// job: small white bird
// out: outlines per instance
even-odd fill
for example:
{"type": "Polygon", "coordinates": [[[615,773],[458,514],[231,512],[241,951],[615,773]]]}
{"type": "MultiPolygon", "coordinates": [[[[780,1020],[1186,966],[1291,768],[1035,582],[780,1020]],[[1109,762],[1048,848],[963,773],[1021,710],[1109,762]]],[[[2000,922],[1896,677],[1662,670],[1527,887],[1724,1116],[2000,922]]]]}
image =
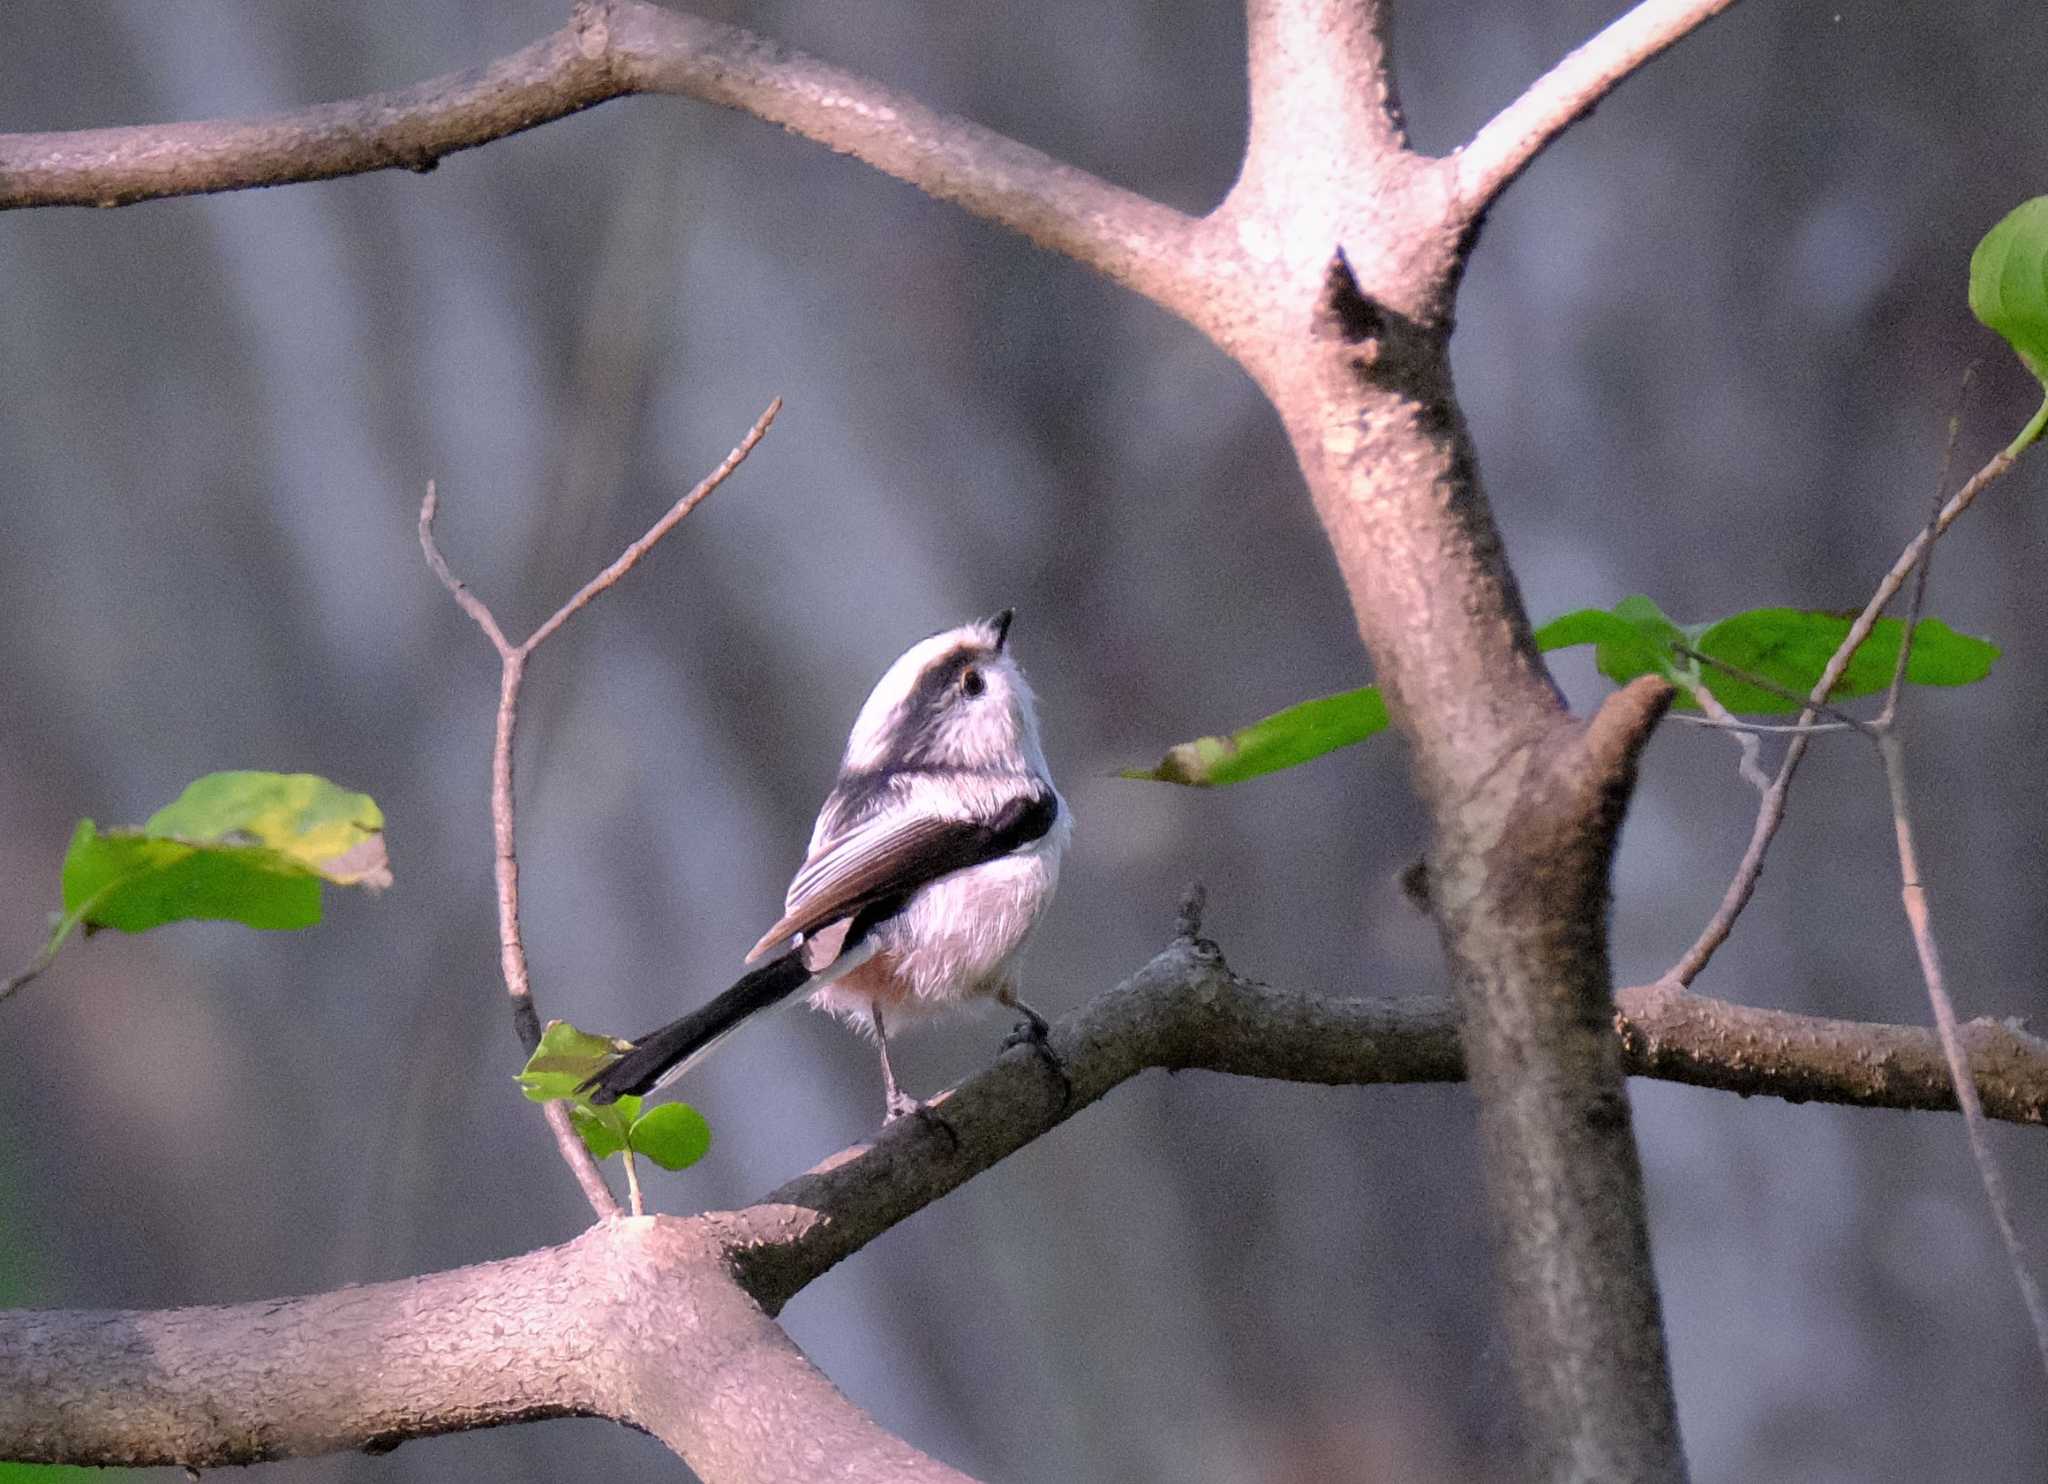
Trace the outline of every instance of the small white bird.
{"type": "Polygon", "coordinates": [[[888,1057],[888,1033],[929,1015],[991,999],[1026,1016],[1018,1033],[1043,1046],[1047,1021],[1015,996],[1019,955],[1053,893],[1072,821],[1043,758],[1032,692],[1006,646],[1013,613],[1009,611],[926,638],[900,657],[880,679],[854,723],[837,780],[818,816],[805,860],[789,886],[783,915],[752,948],[750,964],[792,939],[794,944],[699,1009],[644,1037],[583,1085],[598,1104],[650,1092],[681,1074],[751,1016],[808,989],[812,1004],[872,1030],[880,1051],[890,1121],[920,1106],[897,1085],[888,1057]]]}

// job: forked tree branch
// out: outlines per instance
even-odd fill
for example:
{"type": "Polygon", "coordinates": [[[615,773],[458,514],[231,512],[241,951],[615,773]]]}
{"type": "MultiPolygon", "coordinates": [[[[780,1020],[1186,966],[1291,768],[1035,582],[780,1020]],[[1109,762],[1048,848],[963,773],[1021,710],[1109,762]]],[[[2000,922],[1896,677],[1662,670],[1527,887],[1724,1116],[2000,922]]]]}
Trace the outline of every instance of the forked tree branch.
{"type": "MultiPolygon", "coordinates": [[[[810,1480],[822,1455],[847,1463],[861,1479],[959,1480],[960,1476],[885,1436],[808,1364],[769,1317],[841,1259],[1147,1068],[1195,1070],[1335,1085],[1456,1081],[1463,1073],[1455,1012],[1447,999],[1339,999],[1269,988],[1234,975],[1211,942],[1182,936],[1131,979],[1054,1024],[1051,1044],[1067,1066],[1072,1101],[1057,1097],[1037,1056],[1020,1047],[941,1100],[945,1132],[908,1119],[735,1212],[602,1223],[571,1242],[504,1261],[293,1300],[155,1312],[19,1311],[0,1315],[0,1457],[53,1462],[214,1466],[357,1448],[383,1450],[411,1438],[552,1416],[606,1416],[655,1432],[707,1479],[810,1480]]],[[[1892,1108],[1952,1108],[1946,1064],[1931,1032],[1758,1011],[1648,986],[1622,992],[1615,1031],[1631,1072],[1728,1090],[1892,1108]]],[[[2010,1026],[1981,1021],[1963,1027],[1987,1113],[2036,1125],[2048,1117],[2048,1045],[2010,1026]]]]}
{"type": "Polygon", "coordinates": [[[1352,71],[1363,56],[1384,72],[1387,0],[1247,0],[1253,140],[1244,178],[1219,212],[1261,268],[1232,281],[1236,315],[1217,336],[1249,370],[1277,407],[1344,579],[1388,711],[1407,741],[1430,826],[1430,900],[1450,973],[1476,1105],[1483,1185],[1530,1476],[1682,1479],[1685,1474],[1623,1066],[1607,1026],[1613,991],[1606,937],[1613,849],[1640,744],[1671,694],[1661,681],[1617,693],[1589,725],[1571,719],[1538,654],[1453,385],[1448,345],[1460,272],[1477,224],[1456,193],[1455,162],[1421,158],[1359,102],[1335,125],[1323,100],[1393,98],[1388,80],[1352,71]]]}
{"type": "MultiPolygon", "coordinates": [[[[663,516],[520,643],[509,642],[489,606],[452,572],[436,541],[437,492],[430,482],[418,519],[418,536],[426,562],[465,614],[478,625],[500,658],[501,672],[490,775],[494,848],[494,868],[502,976],[513,1006],[515,1030],[529,1056],[538,1046],[543,1032],[533,997],[521,921],[514,768],[519,702],[527,660],[561,627],[616,583],[740,466],[765,434],[783,405],[777,397],[712,472],[675,502],[663,516]]],[[[619,1207],[587,1147],[572,1126],[568,1105],[558,1100],[547,1102],[543,1112],[561,1154],[599,1218],[618,1216],[619,1207]]],[[[641,1214],[640,1190],[629,1152],[626,1167],[634,1214],[641,1214]]]]}

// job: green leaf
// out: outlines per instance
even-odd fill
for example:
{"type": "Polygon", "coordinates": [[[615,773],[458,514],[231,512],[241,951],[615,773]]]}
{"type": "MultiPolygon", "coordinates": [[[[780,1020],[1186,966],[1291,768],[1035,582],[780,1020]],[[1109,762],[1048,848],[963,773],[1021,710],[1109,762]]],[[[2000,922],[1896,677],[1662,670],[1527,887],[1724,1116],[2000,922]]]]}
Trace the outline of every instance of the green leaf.
{"type": "MultiPolygon", "coordinates": [[[[1681,686],[1676,708],[1699,711],[1686,686],[1695,679],[1732,712],[1747,714],[1794,714],[1800,703],[1741,680],[1715,666],[1700,664],[1679,651],[1680,645],[1806,696],[1851,628],[1850,616],[1783,607],[1751,610],[1710,624],[1687,627],[1675,624],[1646,598],[1629,598],[1609,610],[1581,610],[1552,621],[1536,633],[1539,647],[1549,651],[1593,642],[1600,672],[1620,684],[1643,674],[1662,674],[1681,686]]],[[[1906,679],[1918,685],[1956,686],[1983,680],[2000,653],[1996,646],[1929,617],[1919,623],[1906,679]]],[[[1876,624],[1831,695],[1836,701],[1877,693],[1887,688],[1903,634],[1903,621],[1885,618],[1876,624]]]]}
{"type": "Polygon", "coordinates": [[[375,891],[391,883],[383,839],[382,813],[373,800],[313,776],[230,771],[201,778],[139,829],[98,830],[90,819],[78,823],[60,873],[63,911],[46,951],[53,953],[75,927],[140,932],[175,920],[228,920],[265,930],[298,929],[317,923],[322,915],[321,884],[356,885],[375,891]]]}
{"type": "Polygon", "coordinates": [[[661,1103],[631,1122],[628,1140],[632,1149],[671,1171],[684,1169],[701,1159],[711,1146],[711,1131],[707,1121],[691,1106],[678,1102],[661,1103]]]}
{"type": "Polygon", "coordinates": [[[382,811],[368,795],[345,790],[317,775],[230,771],[207,775],[191,783],[177,800],[152,816],[144,830],[149,836],[228,845],[266,847],[321,879],[337,884],[381,889],[392,882],[383,844],[382,811]]]}
{"type": "Polygon", "coordinates": [[[1595,664],[1605,677],[1623,683],[1645,674],[1659,674],[1678,682],[1690,674],[1694,664],[1679,653],[1676,646],[1692,644],[1689,634],[1646,596],[1636,595],[1622,599],[1611,609],[1581,609],[1561,616],[1540,627],[1533,636],[1539,650],[1547,652],[1589,644],[1596,645],[1595,664]]]}
{"type": "Polygon", "coordinates": [[[680,1103],[664,1103],[642,1113],[643,1099],[627,1095],[608,1105],[595,1105],[578,1088],[629,1044],[580,1030],[566,1021],[554,1020],[545,1026],[540,1044],[517,1077],[525,1096],[534,1101],[569,1100],[571,1121],[593,1156],[601,1160],[630,1148],[668,1169],[678,1170],[696,1162],[709,1149],[710,1126],[695,1109],[680,1103]]]}
{"type": "MultiPolygon", "coordinates": [[[[616,1057],[627,1043],[580,1030],[568,1021],[550,1020],[545,1027],[540,1042],[517,1077],[526,1096],[537,1103],[578,1096],[575,1089],[616,1057]]],[[[620,1099],[621,1103],[632,1102],[637,1115],[638,1099],[620,1099]]]]}
{"type": "MultiPolygon", "coordinates": [[[[1688,687],[1699,683],[1734,713],[1795,714],[1800,705],[1690,657],[1687,650],[1722,661],[1806,695],[1852,626],[1848,616],[1789,608],[1756,609],[1705,625],[1680,626],[1647,596],[1634,595],[1607,609],[1578,609],[1551,620],[1534,633],[1535,644],[1545,653],[1592,644],[1599,673],[1620,684],[1646,674],[1662,675],[1680,688],[1675,707],[1698,711],[1688,687]]],[[[1155,768],[1125,770],[1120,777],[1201,787],[1227,785],[1283,769],[1366,739],[1387,727],[1389,716],[1376,686],[1298,704],[1228,736],[1207,736],[1171,748],[1155,768]]],[[[1927,617],[1919,623],[1906,679],[1913,684],[1955,686],[1983,680],[2000,654],[1998,647],[1927,617]]],[[[1875,626],[1833,692],[1834,700],[1876,693],[1888,686],[1904,627],[1900,619],[1884,619],[1875,626]]]]}
{"type": "Polygon", "coordinates": [[[2009,213],[1984,236],[1971,257],[1968,304],[1976,318],[2003,337],[2038,379],[2048,386],[2048,195],[2026,201],[2009,213]]]}
{"type": "MultiPolygon", "coordinates": [[[[1819,680],[1824,666],[1849,633],[1852,621],[1848,616],[1787,608],[1755,609],[1718,622],[1703,631],[1694,646],[1700,652],[1777,683],[1804,697],[1819,680]]],[[[1916,627],[1906,678],[1915,685],[1958,686],[1984,680],[2001,653],[1998,647],[1983,639],[1959,633],[1938,619],[1924,618],[1916,627]]],[[[1879,620],[1830,695],[1835,701],[1882,692],[1889,685],[1903,635],[1903,620],[1892,618],[1879,620]]],[[[1794,714],[1801,709],[1800,703],[1751,685],[1709,665],[1704,675],[1709,689],[1731,711],[1748,714],[1794,714]]]]}
{"type": "Polygon", "coordinates": [[[392,881],[384,850],[381,812],[373,800],[312,775],[230,772],[202,777],[140,829],[97,830],[89,819],[77,827],[61,873],[66,916],[85,925],[137,932],[177,920],[234,920],[259,929],[297,929],[320,921],[322,882],[380,889],[392,881]]]}
{"type": "Polygon", "coordinates": [[[1299,703],[1227,736],[1207,736],[1171,747],[1155,768],[1124,770],[1121,777],[1202,787],[1228,785],[1297,765],[1341,747],[1362,741],[1389,726],[1389,717],[1378,687],[1369,687],[1299,703]]]}
{"type": "Polygon", "coordinates": [[[569,1100],[571,1122],[594,1158],[602,1160],[626,1148],[632,1122],[640,1115],[641,1099],[629,1096],[603,1106],[593,1105],[579,1086],[614,1058],[625,1043],[583,1031],[568,1022],[554,1019],[545,1025],[541,1040],[516,1078],[526,1097],[535,1102],[569,1100]]]}
{"type": "Polygon", "coordinates": [[[610,1105],[594,1106],[584,1101],[573,1102],[570,1111],[571,1123],[595,1159],[604,1160],[627,1148],[632,1114],[625,1105],[629,1103],[637,1108],[639,1100],[635,1098],[622,1098],[610,1105]]]}
{"type": "Polygon", "coordinates": [[[77,827],[62,868],[63,901],[68,919],[93,927],[138,932],[178,920],[233,920],[261,930],[291,930],[313,925],[321,918],[320,882],[295,864],[262,847],[238,846],[205,847],[131,831],[98,832],[88,819],[77,827]]]}

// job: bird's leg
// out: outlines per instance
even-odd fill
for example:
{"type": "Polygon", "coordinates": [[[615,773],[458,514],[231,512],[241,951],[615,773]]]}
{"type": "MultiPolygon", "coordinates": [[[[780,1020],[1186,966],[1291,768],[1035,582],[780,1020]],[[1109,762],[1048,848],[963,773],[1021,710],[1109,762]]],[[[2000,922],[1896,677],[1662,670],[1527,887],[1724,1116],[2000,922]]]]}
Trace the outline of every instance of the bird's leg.
{"type": "Polygon", "coordinates": [[[872,1022],[879,1050],[885,1091],[885,1126],[901,1117],[919,1111],[923,1105],[919,1100],[903,1091],[896,1080],[890,1060],[885,1028],[879,1005],[871,1009],[872,1022]]]}
{"type": "Polygon", "coordinates": [[[886,1035],[879,1007],[875,1005],[870,1012],[879,1048],[885,1087],[885,1128],[906,1116],[915,1116],[921,1124],[945,1136],[956,1150],[960,1143],[959,1134],[934,1106],[903,1091],[897,1082],[889,1059],[886,1035]]]}
{"type": "Polygon", "coordinates": [[[1072,1101],[1072,1085],[1063,1063],[1049,1045],[1049,1024],[1043,1016],[1017,998],[1013,990],[1006,987],[997,993],[998,1002],[1026,1017],[1013,1030],[1001,1045],[1003,1051],[1022,1045],[1029,1045],[1060,1083],[1062,1094],[1059,1106],[1063,1109],[1072,1101]]]}
{"type": "Polygon", "coordinates": [[[998,992],[998,1001],[1006,1007],[1021,1014],[1025,1019],[1015,1027],[1004,1043],[1004,1048],[1030,1043],[1043,1047],[1047,1040],[1050,1028],[1048,1021],[1031,1007],[1019,1000],[1011,989],[998,992]]]}

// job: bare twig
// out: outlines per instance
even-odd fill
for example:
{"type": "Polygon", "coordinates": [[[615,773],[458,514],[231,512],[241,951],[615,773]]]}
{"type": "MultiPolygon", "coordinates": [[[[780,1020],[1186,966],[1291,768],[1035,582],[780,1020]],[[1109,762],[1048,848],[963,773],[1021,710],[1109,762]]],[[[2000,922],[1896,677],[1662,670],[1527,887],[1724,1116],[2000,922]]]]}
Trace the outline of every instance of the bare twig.
{"type": "Polygon", "coordinates": [[[1735,0],[1645,0],[1564,58],[1485,125],[1455,157],[1458,192],[1468,216],[1480,216],[1537,155],[1630,75],[1713,17],[1732,6],[1735,0]]]}
{"type": "Polygon", "coordinates": [[[47,970],[69,935],[68,929],[60,934],[54,933],[28,963],[0,983],[0,1002],[3,1002],[47,970]]]}
{"type": "Polygon", "coordinates": [[[1877,740],[1889,789],[1901,876],[1902,899],[1944,1053],[1964,1120],[1971,1153],[2029,1316],[2044,1372],[2048,1372],[2048,1303],[2033,1272],[2001,1170],[1990,1147],[1977,1085],[1946,986],[1913,837],[1902,744],[1896,730],[1886,729],[1877,740]]]}
{"type": "MultiPolygon", "coordinates": [[[[1890,592],[1883,588],[1835,654],[1800,716],[1802,728],[1816,711],[1835,716],[1873,741],[1886,777],[1900,871],[1902,899],[1944,1057],[1964,1120],[1970,1149],[2031,1323],[2044,1372],[2048,1374],[2048,1301],[2034,1275],[2002,1174],[1989,1144],[1981,1099],[1946,984],[1916,850],[1902,742],[1897,727],[1900,697],[1929,583],[1934,543],[1945,523],[1942,495],[1961,423],[1959,414],[1952,419],[1927,525],[1909,548],[1913,586],[1883,710],[1872,722],[1859,722],[1825,705],[1824,698],[1853,656],[1855,643],[1874,626],[1876,609],[1898,589],[1898,568],[1886,577],[1890,592]]],[[[1765,786],[1759,828],[1736,884],[1753,879],[1770,836],[1761,826],[1767,816],[1774,827],[1798,755],[1790,749],[1776,781],[1765,786]]],[[[1697,661],[1713,664],[1750,685],[1796,700],[1798,695],[1769,680],[1681,645],[1676,648],[1697,661]]],[[[1725,905],[1715,925],[1723,928],[1734,919],[1725,905]]],[[[1667,977],[1683,983],[1684,962],[1667,977]]],[[[1803,730],[1791,746],[1802,749],[1807,739],[1803,730]]],[[[1694,687],[1705,705],[1706,687],[1694,687]]],[[[1963,378],[1966,393],[1975,368],[1963,378]]]]}
{"type": "Polygon", "coordinates": [[[1738,717],[1725,721],[1715,717],[1699,716],[1673,711],[1669,719],[1704,729],[1742,733],[1756,736],[1802,734],[1825,734],[1856,730],[1852,727],[1832,722],[1818,722],[1804,727],[1794,723],[1775,724],[1750,721],[1738,717]]]}
{"type": "Polygon", "coordinates": [[[1973,364],[1965,369],[1958,392],[1958,404],[1950,419],[1935,488],[1932,497],[1922,556],[1917,565],[1917,574],[1885,703],[1876,722],[1880,729],[1888,729],[1897,715],[1901,694],[1907,675],[1918,622],[1924,610],[1924,600],[1930,578],[1934,527],[1940,518],[1943,499],[1960,433],[1962,404],[1974,383],[1977,366],[1973,364]]]}
{"type": "Polygon", "coordinates": [[[1942,507],[1936,520],[1917,534],[1888,571],[1826,665],[1795,725],[1798,733],[1792,737],[1771,786],[1762,799],[1748,846],[1715,914],[1696,941],[1658,982],[1675,987],[1689,986],[1726,940],[1754,893],[1767,852],[1782,822],[1789,788],[1811,739],[1808,729],[1876,623],[1925,552],[1973,504],[1979,495],[2012,467],[2015,457],[2010,447],[1993,456],[1942,507]]]}
{"type": "MultiPolygon", "coordinates": [[[[2044,1373],[2048,1373],[2048,1303],[2033,1272],[2002,1173],[1990,1147],[1983,1112],[1967,1050],[1959,1034],[1953,1003],[1948,993],[1915,844],[1902,740],[1896,726],[1900,695],[1908,669],[1911,650],[1930,579],[1933,541],[1924,541],[1884,711],[1875,726],[1875,739],[1888,786],[1901,879],[1902,904],[1909,924],[1944,1054],[1952,1075],[1971,1153],[2031,1322],[2044,1373]]],[[[1942,494],[1960,426],[1960,412],[1953,416],[1929,519],[1929,530],[1939,518],[1942,494]]],[[[1975,368],[1965,374],[1962,392],[1966,396],[1975,368]]]]}
{"type": "Polygon", "coordinates": [[[1704,724],[1729,732],[1739,749],[1738,773],[1762,794],[1768,794],[1771,780],[1761,767],[1761,748],[1755,731],[1727,709],[1702,680],[1688,679],[1684,687],[1705,714],[1704,718],[1686,718],[1704,724]]]}
{"type": "MultiPolygon", "coordinates": [[[[1923,554],[1909,599],[1893,670],[1886,689],[1884,706],[1871,725],[1879,735],[1889,734],[1897,718],[1901,695],[1907,676],[1918,624],[1922,615],[1931,566],[1933,544],[1931,540],[1924,544],[1923,554]]],[[[1941,497],[1938,489],[1926,530],[1931,532],[1939,515],[1941,497]]]]}
{"type": "Polygon", "coordinates": [[[780,397],[775,398],[724,460],[599,574],[588,581],[574,596],[538,627],[521,648],[530,653],[603,592],[613,586],[635,567],[644,556],[732,474],[761,440],[783,406],[780,397]]]}
{"type": "MultiPolygon", "coordinates": [[[[660,519],[517,645],[508,641],[489,607],[452,572],[433,536],[439,498],[431,482],[419,512],[419,538],[427,563],[463,611],[479,626],[501,659],[501,675],[491,770],[494,862],[502,976],[511,997],[516,1031],[528,1055],[540,1044],[541,1026],[533,998],[521,927],[515,821],[514,759],[519,697],[527,662],[536,649],[596,598],[623,578],[655,545],[728,478],[764,436],[783,404],[777,397],[715,469],[674,504],[660,519]]],[[[571,1122],[566,1102],[545,1104],[546,1117],[562,1154],[600,1218],[619,1215],[619,1207],[571,1122]]],[[[629,1162],[628,1175],[634,1215],[642,1210],[636,1176],[629,1162]]]]}
{"type": "MultiPolygon", "coordinates": [[[[1874,724],[1855,717],[1829,703],[1818,701],[1776,681],[1721,658],[1707,654],[1682,643],[1673,643],[1674,652],[1698,663],[1710,666],[1745,684],[1785,700],[1800,704],[1832,720],[1837,728],[1874,736],[1874,724]]],[[[1810,732],[1811,727],[1798,730],[1810,732]]],[[[1702,684],[1698,690],[1706,691],[1702,684]]]]}

